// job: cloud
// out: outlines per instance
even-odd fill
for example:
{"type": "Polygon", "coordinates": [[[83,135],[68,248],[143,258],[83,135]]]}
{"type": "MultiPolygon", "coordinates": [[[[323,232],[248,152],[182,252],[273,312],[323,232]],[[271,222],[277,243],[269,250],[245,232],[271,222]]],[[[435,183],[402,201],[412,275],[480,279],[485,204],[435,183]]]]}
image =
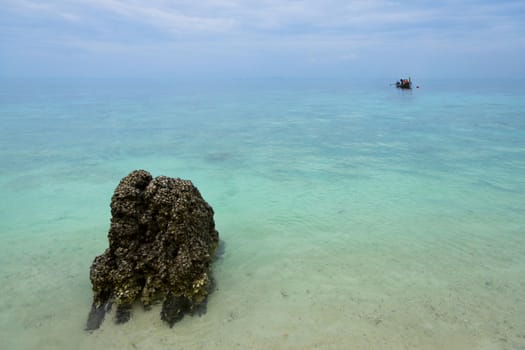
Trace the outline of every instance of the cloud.
{"type": "Polygon", "coordinates": [[[95,6],[99,8],[128,18],[134,21],[146,23],[152,26],[159,27],[177,33],[200,32],[222,32],[230,30],[234,24],[234,20],[227,18],[216,18],[209,16],[188,15],[172,6],[165,6],[165,2],[153,1],[146,2],[142,1],[100,0],[88,0],[85,5],[95,6]]]}
{"type": "MultiPolygon", "coordinates": [[[[392,57],[404,57],[408,60],[429,58],[446,63],[474,54],[484,55],[484,61],[489,62],[496,56],[512,55],[514,63],[519,55],[525,56],[525,5],[523,1],[503,0],[498,2],[475,0],[468,1],[446,0],[442,1],[334,0],[180,0],[176,1],[162,0],[50,0],[43,2],[32,0],[4,0],[3,10],[0,14],[0,59],[10,57],[13,67],[17,66],[16,56],[26,55],[24,62],[28,62],[31,55],[57,60],[59,55],[69,58],[83,56],[86,62],[103,62],[105,55],[138,61],[142,57],[151,57],[150,53],[171,58],[180,64],[186,60],[190,63],[198,57],[217,58],[224,66],[217,68],[234,70],[244,59],[275,67],[308,60],[311,67],[317,63],[319,70],[345,62],[355,65],[377,62],[377,66],[387,66],[397,61],[392,57]]],[[[425,61],[417,63],[423,68],[425,61]]]]}
{"type": "Polygon", "coordinates": [[[52,0],[45,3],[28,0],[7,0],[8,7],[15,7],[26,11],[73,21],[85,20],[85,24],[94,23],[102,23],[109,27],[114,20],[126,21],[129,26],[140,25],[163,30],[168,34],[224,34],[228,35],[267,34],[293,35],[314,32],[326,32],[330,34],[353,32],[384,32],[406,28],[406,32],[428,28],[446,27],[449,32],[468,27],[480,29],[505,23],[512,23],[523,26],[523,21],[515,14],[525,12],[525,5],[517,1],[504,1],[496,3],[483,1],[460,2],[456,1],[434,2],[423,1],[407,5],[403,3],[384,0],[298,0],[294,1],[272,0],[227,0],[177,1],[155,0],[144,1],[130,0],[78,0],[74,1],[52,0]]]}

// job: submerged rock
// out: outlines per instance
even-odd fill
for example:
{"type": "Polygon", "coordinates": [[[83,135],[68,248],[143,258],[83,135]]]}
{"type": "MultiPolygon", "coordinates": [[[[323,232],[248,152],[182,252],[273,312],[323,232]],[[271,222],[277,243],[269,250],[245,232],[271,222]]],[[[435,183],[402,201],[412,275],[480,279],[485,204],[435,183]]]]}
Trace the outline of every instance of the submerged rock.
{"type": "Polygon", "coordinates": [[[219,243],[218,233],[215,229],[213,210],[203,198],[197,188],[190,181],[162,176],[153,179],[149,172],[137,169],[121,180],[113,195],[111,203],[111,224],[108,235],[109,247],[103,254],[95,258],[90,270],[90,277],[94,294],[92,309],[88,317],[87,329],[95,329],[99,327],[113,302],[116,306],[116,323],[127,322],[131,317],[131,306],[137,299],[147,308],[155,301],[160,300],[164,301],[161,316],[171,326],[188,312],[193,312],[205,301],[211,285],[210,267],[213,255],[219,243]]]}

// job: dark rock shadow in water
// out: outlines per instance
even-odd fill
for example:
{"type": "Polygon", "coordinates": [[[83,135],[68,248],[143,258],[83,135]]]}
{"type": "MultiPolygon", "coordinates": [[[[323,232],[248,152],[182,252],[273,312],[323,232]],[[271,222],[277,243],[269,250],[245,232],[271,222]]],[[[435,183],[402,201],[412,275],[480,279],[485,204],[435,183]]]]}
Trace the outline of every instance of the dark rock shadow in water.
{"type": "Polygon", "coordinates": [[[98,329],[102,323],[105,317],[105,314],[111,310],[112,302],[108,302],[97,306],[93,302],[92,307],[88,317],[85,330],[92,331],[98,329]]]}
{"type": "Polygon", "coordinates": [[[179,321],[183,318],[185,313],[189,311],[191,307],[191,301],[185,297],[181,296],[176,296],[170,292],[166,298],[162,306],[161,315],[161,319],[169,324],[172,328],[174,324],[179,321]]]}
{"type": "Polygon", "coordinates": [[[218,261],[222,259],[226,249],[226,245],[225,241],[221,240],[220,240],[217,248],[214,255],[213,260],[214,262],[218,261]]]}

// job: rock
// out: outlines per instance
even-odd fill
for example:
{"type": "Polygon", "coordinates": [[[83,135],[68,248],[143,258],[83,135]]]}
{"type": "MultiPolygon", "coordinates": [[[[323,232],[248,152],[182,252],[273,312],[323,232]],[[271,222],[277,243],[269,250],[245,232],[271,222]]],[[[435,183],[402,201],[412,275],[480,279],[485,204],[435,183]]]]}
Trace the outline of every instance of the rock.
{"type": "Polygon", "coordinates": [[[105,315],[105,313],[111,309],[111,304],[112,303],[109,302],[98,305],[97,306],[94,302],[92,305],[91,311],[90,311],[86,325],[86,330],[91,330],[98,329],[102,323],[104,319],[105,315]]]}
{"type": "Polygon", "coordinates": [[[190,300],[183,296],[176,296],[170,293],[166,298],[165,302],[163,303],[163,307],[161,313],[161,319],[165,321],[172,327],[175,323],[183,318],[184,313],[188,312],[191,307],[191,303],[190,300]]]}
{"type": "Polygon", "coordinates": [[[131,317],[131,306],[137,299],[147,308],[154,302],[160,300],[164,301],[161,317],[171,325],[182,318],[186,312],[194,312],[205,300],[212,284],[211,263],[219,241],[213,217],[213,210],[203,198],[197,188],[188,180],[160,176],[153,179],[149,172],[137,169],[121,180],[114,193],[111,202],[111,223],[108,236],[109,248],[101,255],[95,258],[90,270],[90,277],[94,293],[93,304],[87,323],[87,329],[95,329],[99,327],[111,303],[116,303],[116,323],[127,322],[131,317]]]}

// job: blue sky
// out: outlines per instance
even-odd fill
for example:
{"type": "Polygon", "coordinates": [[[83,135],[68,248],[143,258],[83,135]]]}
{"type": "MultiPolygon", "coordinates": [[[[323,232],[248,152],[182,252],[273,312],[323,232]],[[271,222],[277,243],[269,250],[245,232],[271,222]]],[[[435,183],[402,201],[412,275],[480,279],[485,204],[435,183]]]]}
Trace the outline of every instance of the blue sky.
{"type": "Polygon", "coordinates": [[[489,1],[467,0],[460,1],[312,0],[179,0],[68,0],[0,0],[0,76],[40,76],[44,77],[109,76],[169,77],[216,76],[257,77],[261,76],[326,77],[397,77],[406,74],[423,77],[525,77],[525,1],[497,0],[489,1]]]}

